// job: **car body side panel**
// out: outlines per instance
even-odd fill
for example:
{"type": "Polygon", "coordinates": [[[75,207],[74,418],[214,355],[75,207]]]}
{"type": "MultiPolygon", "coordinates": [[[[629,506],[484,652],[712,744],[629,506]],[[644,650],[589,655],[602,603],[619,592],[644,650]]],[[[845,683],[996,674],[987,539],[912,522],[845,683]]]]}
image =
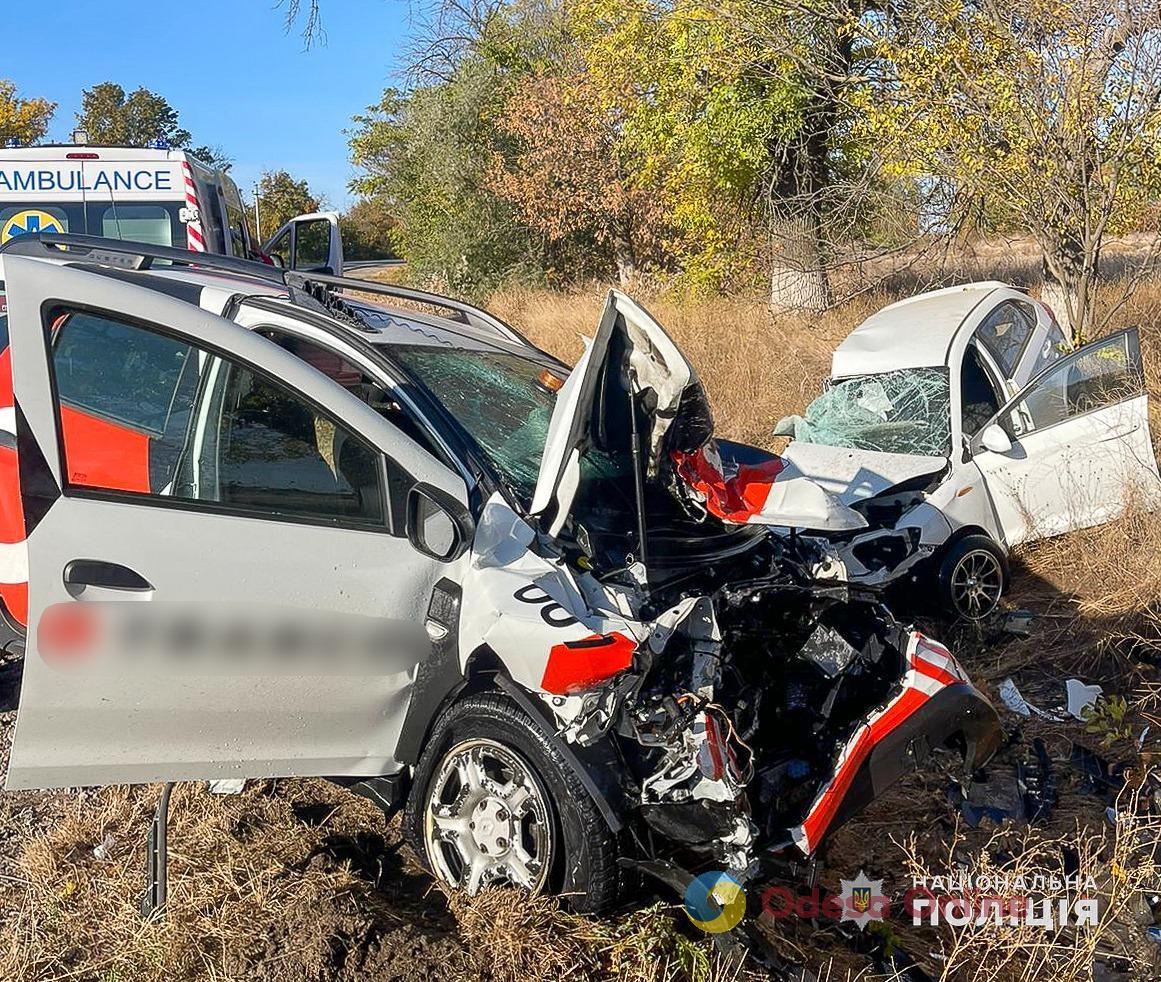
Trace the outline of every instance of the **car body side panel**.
{"type": "Polygon", "coordinates": [[[496,494],[484,505],[470,564],[463,583],[464,606],[460,626],[460,652],[465,661],[480,644],[486,644],[499,658],[509,677],[529,691],[559,694],[615,674],[617,665],[628,667],[627,661],[614,663],[606,657],[614,647],[618,656],[630,654],[650,628],[643,624],[611,613],[597,613],[564,562],[539,555],[531,549],[535,531],[496,494]]]}
{"type": "MultiPolygon", "coordinates": [[[[279,775],[375,775],[399,769],[392,757],[417,663],[431,653],[422,625],[433,586],[443,576],[459,581],[462,563],[442,563],[419,554],[405,537],[389,533],[216,512],[154,497],[71,491],[66,482],[29,523],[30,625],[22,690],[8,780],[8,788],[279,775]],[[68,661],[44,657],[60,636],[44,635],[42,627],[79,614],[100,629],[126,621],[135,608],[160,642],[144,649],[130,670],[116,645],[101,656],[68,661]],[[280,629],[298,630],[305,611],[352,632],[394,631],[368,661],[329,662],[310,646],[316,660],[289,661],[280,629]],[[230,660],[220,633],[200,647],[216,657],[177,663],[173,629],[229,629],[232,617],[255,632],[230,660]],[[145,580],[149,589],[121,592],[66,584],[67,568],[76,559],[115,564],[145,580]]],[[[6,263],[17,417],[21,447],[21,478],[61,487],[61,459],[41,310],[49,301],[94,307],[165,329],[263,370],[340,420],[387,454],[410,475],[466,502],[464,483],[356,397],[289,353],[247,330],[164,295],[77,269],[9,257],[6,263]]]]}

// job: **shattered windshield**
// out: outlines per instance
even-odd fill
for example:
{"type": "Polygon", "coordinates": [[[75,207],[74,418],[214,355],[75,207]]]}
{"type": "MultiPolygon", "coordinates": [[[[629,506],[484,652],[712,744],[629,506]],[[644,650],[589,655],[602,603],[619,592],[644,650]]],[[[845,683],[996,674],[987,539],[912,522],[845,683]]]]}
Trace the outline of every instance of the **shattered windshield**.
{"type": "Polygon", "coordinates": [[[795,417],[794,439],[809,443],[860,450],[931,456],[947,456],[951,449],[949,373],[946,368],[912,368],[873,375],[859,376],[837,381],[807,407],[804,417],[795,417]]]}
{"type": "Polygon", "coordinates": [[[473,350],[416,346],[392,346],[391,353],[436,397],[488,457],[504,481],[527,505],[533,495],[562,372],[551,364],[496,349],[473,350]]]}

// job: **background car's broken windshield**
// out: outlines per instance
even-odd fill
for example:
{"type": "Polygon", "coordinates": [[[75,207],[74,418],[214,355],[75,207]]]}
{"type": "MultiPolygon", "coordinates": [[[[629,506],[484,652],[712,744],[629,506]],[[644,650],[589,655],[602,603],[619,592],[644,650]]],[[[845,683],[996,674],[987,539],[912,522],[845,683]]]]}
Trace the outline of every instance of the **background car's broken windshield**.
{"type": "Polygon", "coordinates": [[[945,456],[950,453],[950,393],[949,374],[946,368],[916,368],[845,379],[836,382],[807,407],[804,417],[794,417],[794,438],[804,442],[860,450],[935,456],[945,456]]]}

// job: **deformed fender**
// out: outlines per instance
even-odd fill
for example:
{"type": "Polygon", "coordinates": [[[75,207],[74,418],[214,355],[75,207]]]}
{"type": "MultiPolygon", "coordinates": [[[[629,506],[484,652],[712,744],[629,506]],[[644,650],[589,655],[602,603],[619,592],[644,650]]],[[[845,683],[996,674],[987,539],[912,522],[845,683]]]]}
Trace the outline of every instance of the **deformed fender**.
{"type": "Polygon", "coordinates": [[[858,813],[900,779],[923,764],[932,750],[951,737],[961,735],[965,742],[965,768],[969,773],[984,765],[995,753],[1004,738],[998,713],[986,698],[968,682],[956,682],[941,690],[926,704],[877,743],[857,771],[827,830],[828,835],[858,813]]]}
{"type": "Polygon", "coordinates": [[[926,546],[939,547],[946,543],[953,532],[953,527],[944,513],[938,508],[927,502],[921,502],[906,512],[896,524],[895,529],[900,530],[911,528],[918,529],[920,533],[920,545],[926,546]]]}
{"type": "Polygon", "coordinates": [[[499,673],[495,678],[498,686],[521,707],[559,751],[591,797],[613,833],[619,833],[624,827],[623,813],[627,810],[623,792],[615,777],[624,771],[622,762],[617,758],[611,740],[602,740],[583,747],[566,741],[546,717],[544,711],[527,692],[505,675],[499,673]]]}
{"type": "Polygon", "coordinates": [[[442,637],[433,640],[431,657],[417,666],[411,694],[394,756],[399,763],[413,765],[417,763],[427,735],[434,724],[438,709],[467,681],[461,665],[459,647],[459,625],[462,602],[461,585],[443,577],[433,588],[425,623],[434,626],[435,632],[443,631],[442,637]]]}

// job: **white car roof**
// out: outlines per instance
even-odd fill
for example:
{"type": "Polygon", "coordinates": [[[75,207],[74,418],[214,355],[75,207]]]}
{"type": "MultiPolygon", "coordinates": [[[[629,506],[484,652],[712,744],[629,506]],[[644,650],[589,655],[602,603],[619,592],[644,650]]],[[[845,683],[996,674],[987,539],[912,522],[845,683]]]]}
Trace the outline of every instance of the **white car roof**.
{"type": "Polygon", "coordinates": [[[946,366],[953,339],[980,302],[999,289],[1011,289],[1008,284],[996,281],[983,281],[924,293],[887,306],[862,322],[836,349],[832,357],[832,378],[840,378],[885,372],[898,369],[946,366]]]}

